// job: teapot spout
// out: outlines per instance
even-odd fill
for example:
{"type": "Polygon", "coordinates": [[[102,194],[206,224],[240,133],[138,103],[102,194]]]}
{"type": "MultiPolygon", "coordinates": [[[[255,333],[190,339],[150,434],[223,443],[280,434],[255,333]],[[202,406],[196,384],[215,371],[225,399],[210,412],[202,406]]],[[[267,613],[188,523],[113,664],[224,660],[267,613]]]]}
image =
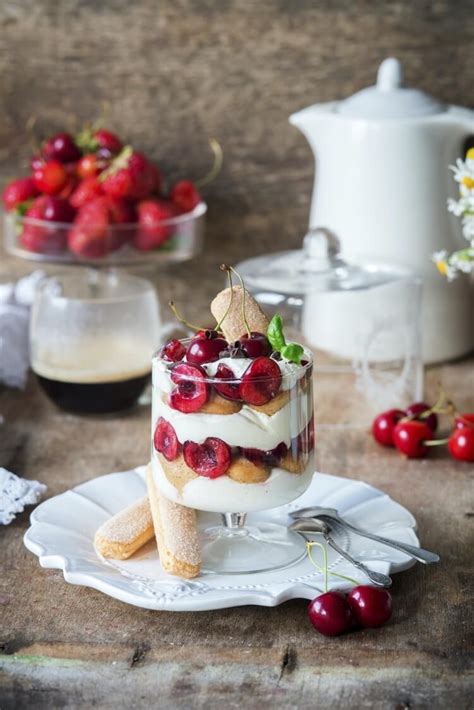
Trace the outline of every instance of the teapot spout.
{"type": "Polygon", "coordinates": [[[327,103],[317,104],[296,112],[289,117],[289,122],[296,127],[303,133],[313,149],[316,150],[317,144],[324,139],[324,129],[327,124],[327,120],[334,112],[338,102],[329,102],[327,103]]]}

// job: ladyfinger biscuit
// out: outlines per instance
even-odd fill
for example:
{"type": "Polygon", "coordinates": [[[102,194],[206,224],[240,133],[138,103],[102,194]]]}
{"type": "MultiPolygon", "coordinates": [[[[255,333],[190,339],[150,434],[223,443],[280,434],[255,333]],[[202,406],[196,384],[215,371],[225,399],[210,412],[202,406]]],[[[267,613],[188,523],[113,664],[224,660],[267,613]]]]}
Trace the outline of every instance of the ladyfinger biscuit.
{"type": "Polygon", "coordinates": [[[137,550],[154,537],[154,530],[151,512],[147,496],[141,498],[110,518],[97,530],[94,540],[94,544],[98,553],[105,557],[120,560],[128,559],[137,550]]]}
{"type": "MultiPolygon", "coordinates": [[[[244,292],[241,286],[234,286],[232,289],[233,294],[230,308],[221,325],[222,332],[228,341],[232,342],[238,339],[248,331],[243,316],[243,311],[242,304],[244,292]]],[[[266,333],[269,324],[269,320],[249,291],[245,290],[245,315],[247,323],[251,331],[266,333]]],[[[218,322],[220,322],[227,310],[231,296],[231,289],[227,288],[219,293],[212,302],[210,307],[213,315],[218,322]]]]}
{"type": "Polygon", "coordinates": [[[283,390],[278,393],[275,397],[266,403],[262,405],[247,405],[254,410],[265,414],[269,416],[272,416],[285,406],[288,402],[290,398],[289,391],[283,390]]]}
{"type": "Polygon", "coordinates": [[[201,559],[200,548],[195,511],[168,500],[159,492],[154,482],[151,465],[148,465],[146,476],[148,493],[160,561],[165,573],[186,578],[192,578],[199,575],[201,559]]]}
{"type": "Polygon", "coordinates": [[[233,460],[227,472],[227,475],[234,480],[244,484],[249,483],[260,483],[266,481],[270,474],[268,467],[264,465],[258,465],[251,461],[243,457],[233,460]]]}
{"type": "Polygon", "coordinates": [[[223,415],[229,415],[237,413],[242,409],[242,403],[238,401],[226,399],[215,392],[213,392],[207,402],[201,406],[199,413],[205,413],[223,415]]]}

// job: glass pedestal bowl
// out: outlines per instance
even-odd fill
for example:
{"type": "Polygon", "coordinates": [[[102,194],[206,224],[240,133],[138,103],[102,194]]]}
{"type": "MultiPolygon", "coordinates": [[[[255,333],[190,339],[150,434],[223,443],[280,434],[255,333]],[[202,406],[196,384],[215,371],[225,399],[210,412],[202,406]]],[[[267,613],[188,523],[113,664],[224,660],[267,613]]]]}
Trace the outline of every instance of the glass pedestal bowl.
{"type": "Polygon", "coordinates": [[[82,225],[69,224],[28,218],[12,213],[4,213],[4,243],[6,252],[24,259],[40,262],[102,266],[117,266],[167,263],[184,261],[192,258],[198,254],[202,246],[205,217],[207,205],[202,201],[190,212],[152,224],[144,226],[135,223],[110,225],[106,227],[92,224],[82,225]]]}
{"type": "Polygon", "coordinates": [[[314,471],[314,444],[312,378],[312,361],[310,355],[303,365],[291,365],[273,360],[272,375],[248,377],[252,360],[227,358],[201,367],[184,362],[170,363],[158,354],[153,360],[152,425],[152,468],[155,485],[166,498],[196,510],[222,513],[223,525],[208,528],[202,541],[202,569],[206,572],[238,574],[277,569],[296,563],[307,553],[303,539],[282,525],[270,523],[245,526],[246,513],[274,508],[290,502],[300,496],[310,484],[314,471]],[[222,379],[217,371],[219,361],[231,369],[233,376],[222,379]]]}

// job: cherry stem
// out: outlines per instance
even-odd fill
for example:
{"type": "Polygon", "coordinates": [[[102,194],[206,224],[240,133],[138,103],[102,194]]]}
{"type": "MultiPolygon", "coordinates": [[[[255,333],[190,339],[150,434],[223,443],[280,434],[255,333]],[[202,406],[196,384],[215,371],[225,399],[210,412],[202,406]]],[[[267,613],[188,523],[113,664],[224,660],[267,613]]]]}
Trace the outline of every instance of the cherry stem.
{"type": "Polygon", "coordinates": [[[445,439],[430,440],[426,440],[422,443],[426,446],[433,447],[441,445],[447,444],[449,440],[448,438],[443,438],[445,439]]]}
{"type": "Polygon", "coordinates": [[[306,543],[309,560],[317,570],[322,574],[324,574],[324,591],[328,592],[328,575],[330,575],[349,582],[356,586],[360,583],[356,580],[347,576],[328,570],[327,555],[327,551],[326,546],[318,542],[315,541],[306,543]],[[313,546],[319,547],[322,551],[324,568],[317,564],[313,558],[311,550],[313,546]]]}
{"type": "Polygon", "coordinates": [[[201,327],[196,326],[190,323],[183,318],[179,313],[173,301],[169,301],[168,304],[174,315],[177,319],[180,322],[184,324],[188,328],[197,332],[204,329],[201,327]]]}
{"type": "Polygon", "coordinates": [[[219,331],[230,310],[232,304],[234,292],[233,293],[232,273],[229,267],[225,264],[221,264],[220,269],[227,272],[228,279],[229,283],[230,293],[230,297],[228,305],[222,317],[215,327],[219,331]]]}
{"type": "Polygon", "coordinates": [[[209,138],[209,144],[214,156],[213,165],[207,174],[199,180],[195,181],[195,185],[200,188],[214,181],[222,169],[223,159],[223,151],[219,142],[214,138],[209,138]]]}
{"type": "Polygon", "coordinates": [[[245,287],[244,282],[241,276],[232,266],[225,267],[236,275],[239,280],[241,286],[242,292],[242,317],[249,339],[251,336],[251,330],[248,323],[246,316],[245,307],[246,291],[245,287]]]}

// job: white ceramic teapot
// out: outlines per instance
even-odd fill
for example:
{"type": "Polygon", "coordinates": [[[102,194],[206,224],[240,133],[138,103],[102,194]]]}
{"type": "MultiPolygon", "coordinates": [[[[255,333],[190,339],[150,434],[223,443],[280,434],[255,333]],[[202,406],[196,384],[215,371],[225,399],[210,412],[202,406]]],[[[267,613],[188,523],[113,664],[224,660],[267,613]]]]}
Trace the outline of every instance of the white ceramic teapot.
{"type": "Polygon", "coordinates": [[[446,203],[448,196],[456,196],[457,188],[449,168],[464,153],[468,140],[474,136],[474,110],[445,105],[419,90],[404,88],[402,67],[398,59],[388,58],[379,67],[376,85],[365,89],[342,101],[314,105],[292,115],[289,121],[303,132],[315,153],[316,175],[310,214],[310,227],[325,227],[337,235],[348,258],[354,262],[364,256],[415,268],[424,277],[423,330],[424,362],[442,361],[463,355],[474,347],[474,291],[466,278],[448,284],[437,272],[431,259],[433,252],[443,249],[450,251],[465,246],[459,220],[448,213],[446,203]]]}

